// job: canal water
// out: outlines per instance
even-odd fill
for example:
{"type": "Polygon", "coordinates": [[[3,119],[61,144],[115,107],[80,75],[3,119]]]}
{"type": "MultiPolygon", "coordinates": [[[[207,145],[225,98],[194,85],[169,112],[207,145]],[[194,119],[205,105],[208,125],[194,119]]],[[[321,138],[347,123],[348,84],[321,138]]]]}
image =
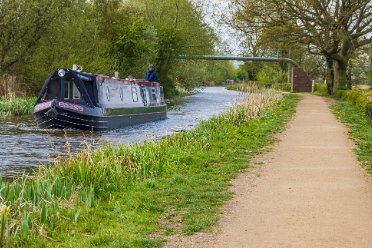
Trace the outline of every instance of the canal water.
{"type": "Polygon", "coordinates": [[[239,94],[234,91],[229,91],[222,87],[207,87],[209,88],[197,89],[198,93],[184,98],[177,104],[171,107],[168,112],[168,117],[166,120],[143,124],[112,131],[97,133],[86,132],[71,130],[66,131],[60,130],[41,130],[36,127],[34,120],[32,116],[0,119],[0,176],[8,177],[23,173],[36,168],[40,165],[50,163],[55,157],[66,153],[66,141],[68,140],[73,151],[78,151],[81,145],[84,140],[92,143],[99,143],[99,141],[108,142],[116,144],[129,144],[157,138],[169,135],[178,131],[191,129],[201,121],[221,113],[227,111],[239,94]]]}

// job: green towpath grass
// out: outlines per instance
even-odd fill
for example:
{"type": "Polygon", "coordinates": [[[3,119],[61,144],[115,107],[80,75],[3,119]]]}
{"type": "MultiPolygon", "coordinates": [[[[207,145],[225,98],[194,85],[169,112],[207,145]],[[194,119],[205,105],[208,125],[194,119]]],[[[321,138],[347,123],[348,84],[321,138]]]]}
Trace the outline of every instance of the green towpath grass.
{"type": "Polygon", "coordinates": [[[344,124],[348,127],[350,136],[354,141],[356,145],[355,151],[357,155],[359,160],[364,168],[370,173],[372,173],[372,121],[368,119],[367,115],[361,111],[357,109],[357,107],[349,102],[345,101],[339,101],[332,107],[334,112],[344,124]]]}

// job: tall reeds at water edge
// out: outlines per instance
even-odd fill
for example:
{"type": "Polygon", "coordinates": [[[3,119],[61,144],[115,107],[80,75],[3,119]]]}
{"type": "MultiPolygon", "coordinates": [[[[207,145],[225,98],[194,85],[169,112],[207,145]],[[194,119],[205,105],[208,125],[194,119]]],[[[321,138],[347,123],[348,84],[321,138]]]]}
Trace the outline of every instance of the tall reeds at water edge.
{"type": "Polygon", "coordinates": [[[283,95],[280,91],[270,88],[266,88],[254,83],[245,85],[242,89],[242,95],[237,99],[233,107],[230,112],[231,119],[235,124],[239,124],[255,119],[259,118],[267,114],[269,109],[274,107],[279,102],[283,100],[283,95]]]}
{"type": "Polygon", "coordinates": [[[0,98],[0,116],[17,116],[28,115],[33,113],[34,105],[36,101],[36,98],[29,98],[25,99],[19,98],[6,98],[2,97],[4,98],[0,98]]]}
{"type": "Polygon", "coordinates": [[[195,130],[182,132],[172,136],[164,138],[157,142],[149,142],[127,146],[116,146],[104,143],[100,149],[94,149],[87,143],[83,144],[83,149],[77,154],[71,154],[67,142],[67,156],[56,159],[53,165],[40,167],[40,169],[32,175],[24,175],[11,182],[0,181],[0,246],[22,245],[35,239],[40,236],[52,240],[57,237],[62,225],[79,221],[79,214],[87,208],[95,207],[98,198],[100,201],[110,200],[113,192],[125,192],[125,188],[137,180],[154,180],[160,175],[170,173],[183,164],[184,159],[198,151],[208,151],[213,140],[232,125],[241,125],[253,119],[264,117],[268,113],[268,109],[274,107],[276,103],[283,100],[282,94],[277,91],[262,89],[254,85],[246,87],[245,92],[228,113],[222,115],[200,123],[195,130]]]}

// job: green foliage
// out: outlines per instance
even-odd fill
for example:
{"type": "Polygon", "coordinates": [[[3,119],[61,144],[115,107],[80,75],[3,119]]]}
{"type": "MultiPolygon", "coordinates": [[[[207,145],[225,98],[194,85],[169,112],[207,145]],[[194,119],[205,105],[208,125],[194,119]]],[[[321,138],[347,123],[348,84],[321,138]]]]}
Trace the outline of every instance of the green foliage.
{"type": "Polygon", "coordinates": [[[7,99],[5,98],[0,98],[0,116],[7,116],[16,115],[14,116],[27,115],[32,114],[34,109],[34,105],[36,101],[36,98],[30,98],[26,99],[16,98],[7,99]]]}
{"type": "Polygon", "coordinates": [[[238,77],[240,80],[257,81],[258,81],[257,76],[257,75],[262,68],[263,68],[264,64],[263,62],[246,62],[240,66],[238,72],[238,77]]]}
{"type": "Polygon", "coordinates": [[[1,39],[0,46],[0,75],[5,72],[11,72],[16,70],[16,65],[28,62],[36,48],[39,40],[47,33],[49,23],[54,21],[58,15],[58,12],[65,9],[72,2],[68,1],[55,1],[51,2],[46,0],[20,0],[16,1],[12,0],[2,0],[0,6],[0,13],[2,13],[0,17],[0,35],[1,39]]]}
{"type": "Polygon", "coordinates": [[[169,74],[171,78],[174,78],[174,84],[185,88],[189,89],[193,87],[202,85],[205,86],[221,85],[225,85],[227,79],[236,79],[236,70],[231,62],[221,61],[192,61],[182,60],[177,62],[177,66],[169,74]]]}
{"type": "MultiPolygon", "coordinates": [[[[359,161],[361,162],[363,167],[370,173],[372,173],[372,129],[371,120],[368,120],[364,114],[365,112],[360,109],[354,102],[350,102],[348,101],[339,101],[333,106],[333,110],[343,123],[345,123],[349,129],[349,134],[353,139],[357,147],[355,151],[358,156],[359,161]]],[[[346,97],[343,98],[346,99],[346,97]]]]}
{"type": "Polygon", "coordinates": [[[370,90],[340,90],[338,91],[337,92],[337,97],[341,98],[341,99],[349,102],[354,105],[360,111],[364,113],[369,115],[372,120],[372,91],[370,90]]]}
{"type": "Polygon", "coordinates": [[[296,96],[291,95],[267,109],[259,108],[265,114],[259,119],[235,123],[232,114],[223,115],[201,123],[195,130],[182,132],[176,135],[165,138],[156,143],[152,142],[130,146],[115,146],[107,144],[96,150],[92,150],[88,145],[77,155],[57,160],[53,167],[42,167],[36,175],[19,177],[12,182],[0,182],[1,207],[0,212],[1,221],[2,245],[11,247],[25,245],[32,247],[55,247],[58,243],[68,247],[88,247],[100,245],[107,247],[149,247],[159,246],[162,242],[163,232],[173,229],[174,223],[180,223],[183,232],[188,234],[208,228],[215,223],[223,202],[232,197],[228,190],[229,182],[238,172],[247,167],[247,161],[264,146],[273,141],[273,134],[283,129],[286,122],[293,113],[297,100],[296,96]],[[161,226],[160,219],[164,222],[161,226]]]}
{"type": "Polygon", "coordinates": [[[370,48],[369,48],[362,51],[360,51],[356,52],[350,60],[349,62],[348,73],[352,75],[352,81],[353,85],[363,84],[366,85],[372,85],[372,49],[370,48]]]}
{"type": "Polygon", "coordinates": [[[155,39],[154,34],[150,32],[149,28],[145,22],[143,17],[139,17],[135,15],[129,15],[127,21],[121,25],[120,33],[117,38],[116,43],[117,48],[121,58],[121,63],[120,70],[122,74],[126,73],[140,76],[138,75],[144,74],[144,68],[138,69],[138,64],[145,63],[140,60],[144,60],[146,55],[151,55],[151,48],[155,39]]]}
{"type": "MultiPolygon", "coordinates": [[[[176,84],[180,84],[186,88],[192,86],[195,82],[190,83],[194,78],[192,73],[187,74],[183,72],[186,66],[191,67],[186,69],[192,72],[197,72],[197,78],[200,77],[200,73],[204,73],[204,77],[208,72],[199,69],[200,62],[191,62],[186,64],[182,61],[176,60],[176,56],[180,55],[197,54],[214,54],[215,36],[210,27],[204,24],[200,11],[194,7],[190,0],[152,0],[148,1],[140,0],[143,5],[142,10],[146,22],[152,27],[156,34],[155,55],[152,59],[154,62],[161,81],[168,90],[176,84]]],[[[203,62],[206,66],[208,62],[203,62]]]]}
{"type": "Polygon", "coordinates": [[[286,71],[282,71],[279,67],[276,67],[268,65],[264,65],[262,69],[258,72],[257,77],[257,81],[261,83],[267,84],[282,83],[287,82],[288,78],[288,74],[286,71]]]}
{"type": "MultiPolygon", "coordinates": [[[[121,1],[117,0],[71,1],[55,0],[52,4],[48,1],[24,0],[19,1],[5,0],[0,5],[0,12],[4,13],[4,17],[0,17],[0,37],[4,37],[0,43],[0,76],[7,75],[16,76],[18,85],[22,85],[22,93],[35,94],[39,91],[47,75],[56,69],[70,67],[74,64],[81,65],[85,71],[100,74],[113,75],[114,71],[119,71],[123,77],[131,75],[137,78],[143,78],[149,62],[155,65],[161,81],[170,93],[175,85],[179,85],[186,89],[207,81],[225,81],[226,74],[220,73],[214,77],[209,76],[214,73],[209,72],[210,62],[183,62],[176,59],[177,55],[199,54],[215,54],[216,36],[210,27],[204,23],[201,11],[189,0],[139,0],[121,1]],[[189,72],[185,73],[185,67],[189,72]]],[[[220,63],[221,71],[232,71],[230,63],[220,63]]]]}
{"type": "Polygon", "coordinates": [[[327,85],[323,83],[315,83],[314,88],[314,94],[324,96],[328,95],[327,85]]]}

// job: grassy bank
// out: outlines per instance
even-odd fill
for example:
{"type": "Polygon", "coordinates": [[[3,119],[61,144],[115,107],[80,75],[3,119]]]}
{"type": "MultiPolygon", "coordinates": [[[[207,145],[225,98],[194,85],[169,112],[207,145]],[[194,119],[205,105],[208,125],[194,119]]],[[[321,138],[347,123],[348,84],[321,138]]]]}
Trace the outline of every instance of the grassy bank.
{"type": "Polygon", "coordinates": [[[36,101],[36,98],[29,98],[25,99],[19,98],[9,98],[11,99],[5,98],[0,98],[0,116],[16,116],[32,114],[34,109],[34,105],[36,101]]]}
{"type": "Polygon", "coordinates": [[[3,182],[0,186],[0,195],[2,199],[0,209],[1,231],[1,246],[56,247],[156,247],[162,244],[166,236],[175,233],[191,234],[198,231],[207,230],[216,222],[223,203],[232,197],[228,190],[230,181],[240,172],[248,167],[250,159],[264,147],[274,141],[273,134],[283,130],[286,122],[292,115],[298,99],[295,95],[287,95],[283,98],[281,93],[271,90],[261,91],[253,88],[254,96],[245,99],[226,114],[201,123],[195,130],[183,132],[156,142],[134,145],[130,147],[106,145],[94,151],[87,145],[80,154],[56,161],[53,167],[40,169],[38,173],[31,177],[22,177],[11,183],[3,182]]]}
{"type": "Polygon", "coordinates": [[[372,90],[338,90],[337,93],[336,97],[344,101],[346,101],[354,105],[356,109],[364,113],[365,114],[372,120],[372,90]]]}
{"type": "Polygon", "coordinates": [[[364,110],[361,109],[354,104],[350,102],[345,100],[346,101],[338,101],[333,107],[334,112],[344,124],[346,124],[349,129],[349,133],[350,137],[354,140],[357,146],[355,150],[359,160],[368,172],[372,174],[372,124],[366,115],[364,110]]]}

